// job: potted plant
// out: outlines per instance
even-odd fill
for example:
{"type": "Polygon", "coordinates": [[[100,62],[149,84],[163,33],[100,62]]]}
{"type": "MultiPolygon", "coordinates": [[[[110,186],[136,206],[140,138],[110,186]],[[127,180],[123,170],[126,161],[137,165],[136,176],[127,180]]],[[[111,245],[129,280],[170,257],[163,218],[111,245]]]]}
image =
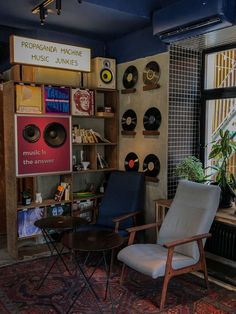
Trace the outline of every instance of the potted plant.
{"type": "Polygon", "coordinates": [[[174,176],[175,175],[182,179],[185,179],[196,182],[204,182],[205,178],[204,171],[202,163],[199,159],[194,156],[188,156],[179,163],[176,168],[174,172],[174,176]]]}
{"type": "Polygon", "coordinates": [[[236,187],[236,179],[233,173],[229,172],[229,161],[231,157],[236,151],[236,141],[235,143],[236,132],[230,132],[229,130],[223,131],[222,128],[219,132],[220,137],[218,140],[214,141],[208,158],[214,160],[215,164],[209,167],[214,170],[213,176],[215,174],[215,181],[220,187],[222,192],[221,193],[220,207],[225,208],[231,207],[233,198],[236,197],[235,191],[236,187]]]}

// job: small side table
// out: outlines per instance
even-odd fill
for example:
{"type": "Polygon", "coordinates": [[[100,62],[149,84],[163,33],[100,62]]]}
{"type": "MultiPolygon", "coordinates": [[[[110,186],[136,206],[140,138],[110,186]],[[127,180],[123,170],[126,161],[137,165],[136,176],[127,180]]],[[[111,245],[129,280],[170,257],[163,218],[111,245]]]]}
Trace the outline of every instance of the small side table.
{"type": "Polygon", "coordinates": [[[155,206],[155,208],[156,222],[163,221],[168,210],[173,200],[174,199],[156,199],[158,200],[154,200],[155,206]]]}
{"type": "Polygon", "coordinates": [[[46,271],[48,265],[46,265],[44,275],[39,285],[38,289],[40,289],[56,262],[60,259],[64,265],[67,271],[70,272],[62,256],[63,247],[59,250],[56,243],[60,242],[60,238],[64,231],[76,230],[80,226],[88,223],[87,221],[79,217],[63,216],[54,216],[50,217],[43,218],[38,220],[34,223],[36,227],[40,228],[41,230],[47,246],[51,253],[51,257],[55,250],[56,254],[56,257],[49,269],[46,271]],[[57,240],[53,239],[52,234],[50,234],[50,230],[52,230],[59,233],[59,237],[57,240]]]}
{"type": "MultiPolygon", "coordinates": [[[[93,295],[97,302],[99,301],[97,295],[89,281],[93,275],[96,269],[101,263],[103,261],[105,267],[107,280],[106,281],[105,299],[106,299],[108,290],[113,310],[113,303],[109,284],[110,276],[110,270],[112,265],[113,259],[114,249],[121,246],[125,240],[121,236],[113,231],[103,230],[90,230],[88,231],[80,231],[75,233],[71,232],[69,233],[65,233],[62,238],[62,244],[66,247],[70,249],[73,255],[76,264],[84,280],[85,284],[89,290],[92,295],[93,295]],[[76,257],[76,253],[85,252],[89,253],[94,252],[101,252],[101,258],[97,260],[97,264],[94,269],[92,273],[88,278],[79,261],[76,257]],[[109,266],[107,262],[106,253],[111,250],[111,260],[109,266]]],[[[75,302],[83,290],[83,286],[77,294],[67,312],[69,313],[75,302]]],[[[97,303],[99,311],[101,312],[99,305],[97,303]]]]}

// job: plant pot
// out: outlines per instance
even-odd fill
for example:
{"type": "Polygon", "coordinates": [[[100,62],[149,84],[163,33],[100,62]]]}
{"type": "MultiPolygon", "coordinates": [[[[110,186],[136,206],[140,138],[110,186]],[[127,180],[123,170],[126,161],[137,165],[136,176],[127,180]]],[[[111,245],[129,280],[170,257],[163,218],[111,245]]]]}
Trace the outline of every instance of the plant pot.
{"type": "Polygon", "coordinates": [[[233,199],[232,191],[227,187],[225,189],[221,189],[221,194],[219,207],[222,208],[228,208],[232,207],[232,203],[233,199]]]}

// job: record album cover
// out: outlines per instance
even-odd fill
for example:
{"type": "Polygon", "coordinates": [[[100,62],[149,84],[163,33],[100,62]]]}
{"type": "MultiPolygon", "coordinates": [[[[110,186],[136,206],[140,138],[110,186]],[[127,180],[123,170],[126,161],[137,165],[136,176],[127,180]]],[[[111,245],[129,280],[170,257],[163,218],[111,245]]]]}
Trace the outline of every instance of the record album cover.
{"type": "Polygon", "coordinates": [[[16,87],[16,112],[19,113],[34,113],[38,114],[42,113],[42,98],[41,87],[28,85],[23,85],[17,84],[16,87]]]}
{"type": "Polygon", "coordinates": [[[41,233],[41,230],[37,227],[34,224],[35,221],[41,219],[44,215],[44,208],[40,207],[36,207],[36,208],[27,209],[27,210],[18,211],[17,215],[18,221],[18,236],[19,238],[31,236],[41,233]]]}
{"type": "Polygon", "coordinates": [[[76,88],[78,89],[72,89],[72,115],[88,115],[86,116],[94,115],[94,91],[92,90],[86,89],[82,89],[76,88]]]}
{"type": "Polygon", "coordinates": [[[44,98],[45,112],[51,114],[49,113],[64,114],[70,114],[70,88],[66,87],[45,86],[44,89],[44,98]]]}

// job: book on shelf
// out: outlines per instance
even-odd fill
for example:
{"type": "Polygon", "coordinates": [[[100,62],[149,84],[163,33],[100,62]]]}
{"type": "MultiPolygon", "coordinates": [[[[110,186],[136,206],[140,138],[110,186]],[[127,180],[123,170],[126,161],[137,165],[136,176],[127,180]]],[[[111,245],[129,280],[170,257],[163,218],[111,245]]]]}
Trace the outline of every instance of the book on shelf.
{"type": "Polygon", "coordinates": [[[60,185],[57,186],[57,188],[54,199],[56,200],[54,201],[61,201],[62,199],[67,200],[69,200],[69,195],[70,185],[68,183],[62,182],[61,181],[60,185]]]}
{"type": "Polygon", "coordinates": [[[100,153],[97,153],[97,154],[98,165],[101,169],[108,168],[108,164],[104,158],[100,153]]]}

